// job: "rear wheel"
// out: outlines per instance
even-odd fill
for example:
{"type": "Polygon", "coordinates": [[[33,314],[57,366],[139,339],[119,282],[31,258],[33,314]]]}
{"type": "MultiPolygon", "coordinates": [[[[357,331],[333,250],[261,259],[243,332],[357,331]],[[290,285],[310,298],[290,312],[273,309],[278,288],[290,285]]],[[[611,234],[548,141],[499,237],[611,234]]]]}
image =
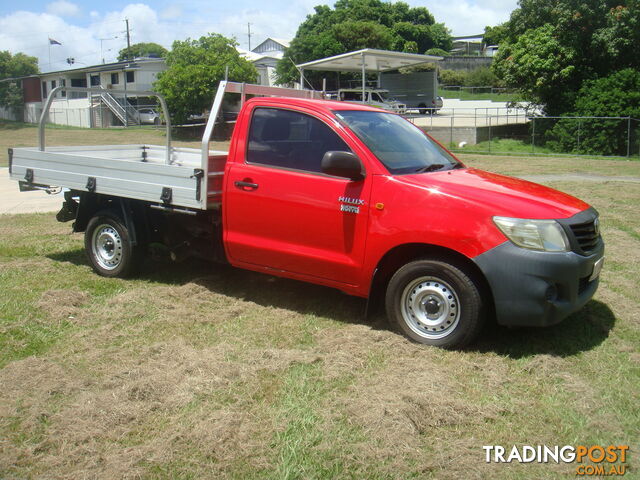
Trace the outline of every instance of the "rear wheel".
{"type": "Polygon", "coordinates": [[[88,223],[85,233],[85,250],[92,267],[99,274],[106,277],[127,277],[134,272],[142,260],[143,252],[138,248],[132,245],[130,233],[121,219],[115,212],[106,210],[97,213],[88,223]]]}
{"type": "Polygon", "coordinates": [[[447,348],[461,348],[474,340],[480,331],[483,323],[483,312],[480,290],[470,275],[456,266],[444,261],[428,259],[423,259],[407,263],[395,273],[388,284],[386,295],[386,308],[389,319],[407,337],[419,343],[447,348]]]}
{"type": "Polygon", "coordinates": [[[426,104],[422,103],[418,105],[419,111],[419,113],[423,115],[427,113],[427,111],[426,104]]]}

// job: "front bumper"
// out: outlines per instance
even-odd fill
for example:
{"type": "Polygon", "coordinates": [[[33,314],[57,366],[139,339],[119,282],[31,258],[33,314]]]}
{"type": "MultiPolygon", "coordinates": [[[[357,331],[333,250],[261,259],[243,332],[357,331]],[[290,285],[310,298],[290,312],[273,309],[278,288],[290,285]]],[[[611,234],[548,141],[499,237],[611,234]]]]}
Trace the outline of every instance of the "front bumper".
{"type": "Polygon", "coordinates": [[[492,290],[498,324],[510,326],[546,326],[555,324],[581,308],[591,299],[598,287],[599,278],[590,280],[596,262],[604,256],[604,243],[600,241],[598,247],[588,256],[583,256],[573,252],[543,252],[530,250],[518,247],[509,241],[502,244],[478,256],[474,260],[484,274],[492,290]]]}

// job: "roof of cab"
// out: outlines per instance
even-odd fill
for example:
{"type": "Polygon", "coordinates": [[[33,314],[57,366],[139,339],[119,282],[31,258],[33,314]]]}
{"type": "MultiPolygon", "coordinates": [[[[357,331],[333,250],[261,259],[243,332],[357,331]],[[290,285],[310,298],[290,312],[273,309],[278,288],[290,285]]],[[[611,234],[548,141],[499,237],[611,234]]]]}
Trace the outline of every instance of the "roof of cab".
{"type": "Polygon", "coordinates": [[[281,104],[284,106],[294,106],[305,107],[328,112],[342,110],[358,110],[391,113],[384,110],[366,105],[355,103],[330,100],[323,100],[309,99],[290,97],[255,97],[247,101],[247,103],[258,103],[267,102],[271,104],[281,104]]]}

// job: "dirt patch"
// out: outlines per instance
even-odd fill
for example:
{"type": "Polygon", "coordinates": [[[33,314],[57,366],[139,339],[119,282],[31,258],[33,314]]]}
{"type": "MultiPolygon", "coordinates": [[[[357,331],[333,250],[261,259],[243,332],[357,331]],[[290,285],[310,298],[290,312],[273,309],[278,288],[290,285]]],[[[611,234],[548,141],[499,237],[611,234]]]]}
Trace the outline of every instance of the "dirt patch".
{"type": "Polygon", "coordinates": [[[11,386],[0,393],[0,411],[4,419],[21,417],[20,431],[38,440],[27,446],[9,442],[0,456],[0,461],[6,468],[15,458],[14,468],[36,463],[43,472],[54,472],[62,478],[127,478],[143,475],[148,464],[171,462],[177,452],[176,461],[184,461],[186,452],[192,452],[194,463],[211,463],[212,471],[222,472],[233,462],[247,462],[257,468],[269,464],[270,421],[254,400],[263,396],[262,388],[271,388],[262,378],[277,379],[292,363],[318,362],[318,356],[312,352],[278,349],[261,349],[244,351],[236,346],[222,344],[204,349],[196,349],[177,340],[171,343],[158,343],[141,350],[116,349],[82,352],[82,365],[73,365],[73,358],[61,361],[31,358],[14,362],[0,372],[0,384],[11,386]]]}
{"type": "Polygon", "coordinates": [[[89,294],[78,289],[54,289],[43,292],[36,305],[45,312],[50,319],[58,320],[65,319],[76,319],[80,312],[82,307],[90,298],[89,294]]]}

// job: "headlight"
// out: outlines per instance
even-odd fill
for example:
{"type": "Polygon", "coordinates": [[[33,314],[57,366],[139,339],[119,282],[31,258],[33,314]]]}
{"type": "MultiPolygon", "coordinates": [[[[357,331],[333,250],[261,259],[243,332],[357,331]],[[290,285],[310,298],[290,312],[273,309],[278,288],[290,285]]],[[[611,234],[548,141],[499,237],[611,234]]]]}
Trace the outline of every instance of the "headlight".
{"type": "Polygon", "coordinates": [[[565,233],[559,223],[554,220],[536,220],[502,217],[497,216],[492,218],[496,225],[509,240],[521,247],[529,249],[556,252],[569,251],[569,243],[565,233]]]}

